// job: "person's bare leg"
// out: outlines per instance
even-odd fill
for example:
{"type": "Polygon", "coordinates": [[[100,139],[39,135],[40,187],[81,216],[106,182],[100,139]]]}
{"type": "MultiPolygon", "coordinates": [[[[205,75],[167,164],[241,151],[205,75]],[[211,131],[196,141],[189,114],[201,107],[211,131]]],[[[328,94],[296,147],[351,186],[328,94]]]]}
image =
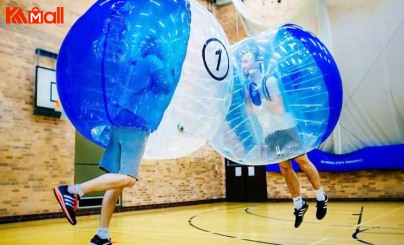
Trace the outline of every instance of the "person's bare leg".
{"type": "Polygon", "coordinates": [[[81,187],[84,194],[86,194],[97,191],[104,191],[118,189],[123,189],[123,188],[132,186],[136,183],[136,179],[127,175],[122,174],[108,173],[100,176],[96,178],[80,184],[81,187]]]}
{"type": "Polygon", "coordinates": [[[283,176],[287,185],[289,191],[292,196],[293,201],[295,209],[294,216],[295,214],[295,220],[294,227],[297,228],[300,226],[303,221],[304,214],[305,214],[308,208],[308,203],[304,202],[300,195],[300,184],[299,184],[297,176],[292,167],[291,162],[289,159],[288,161],[284,161],[279,163],[280,169],[283,176]]]}
{"type": "Polygon", "coordinates": [[[109,224],[115,209],[116,203],[118,199],[122,192],[122,189],[112,189],[114,190],[109,190],[105,193],[102,204],[100,219],[100,227],[107,228],[109,227],[109,224]]]}
{"type": "Polygon", "coordinates": [[[91,245],[100,244],[111,244],[110,238],[111,238],[109,231],[109,229],[110,221],[114,212],[116,204],[117,201],[122,192],[122,189],[115,189],[111,190],[108,190],[104,195],[102,205],[100,218],[99,225],[96,235],[91,239],[90,243],[91,245]]]}
{"type": "Polygon", "coordinates": [[[288,160],[279,163],[281,173],[284,178],[287,185],[287,187],[293,199],[294,198],[300,196],[300,185],[297,178],[296,174],[292,168],[290,160],[288,160]]]}
{"type": "Polygon", "coordinates": [[[295,159],[308,178],[312,185],[315,190],[315,192],[317,203],[316,208],[317,206],[316,217],[319,220],[323,219],[326,215],[328,207],[328,198],[324,191],[323,190],[321,183],[320,177],[318,171],[309,159],[306,154],[295,158],[295,159]]]}
{"type": "Polygon", "coordinates": [[[299,156],[294,159],[299,165],[302,170],[308,178],[314,189],[317,190],[321,188],[321,183],[319,174],[317,170],[310,160],[309,159],[306,154],[299,156]]]}

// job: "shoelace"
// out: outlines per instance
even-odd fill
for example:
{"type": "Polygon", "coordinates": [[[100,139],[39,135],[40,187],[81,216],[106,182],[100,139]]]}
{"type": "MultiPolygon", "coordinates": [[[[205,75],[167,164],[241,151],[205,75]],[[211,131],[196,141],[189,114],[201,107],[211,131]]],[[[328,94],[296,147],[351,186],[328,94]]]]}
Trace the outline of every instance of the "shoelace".
{"type": "Polygon", "coordinates": [[[327,197],[324,201],[319,201],[317,206],[316,204],[316,208],[318,205],[323,205],[323,208],[327,208],[328,200],[328,199],[327,197]],[[325,204],[322,204],[323,203],[325,204]]]}
{"type": "Polygon", "coordinates": [[[78,197],[75,185],[74,188],[74,196],[73,205],[73,209],[76,213],[78,206],[78,197]]]}

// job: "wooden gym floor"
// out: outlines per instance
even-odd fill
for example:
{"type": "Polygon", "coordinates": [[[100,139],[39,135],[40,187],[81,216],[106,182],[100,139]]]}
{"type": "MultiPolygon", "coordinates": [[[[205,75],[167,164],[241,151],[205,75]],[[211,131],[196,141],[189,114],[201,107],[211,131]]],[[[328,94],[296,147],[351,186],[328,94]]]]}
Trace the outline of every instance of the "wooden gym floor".
{"type": "MultiPolygon", "coordinates": [[[[303,223],[297,230],[293,226],[294,219],[292,202],[271,203],[224,203],[218,203],[128,212],[115,214],[111,224],[111,234],[114,245],[230,245],[287,244],[325,244],[329,245],[340,244],[378,244],[385,245],[404,244],[404,203],[396,202],[330,202],[328,215],[321,222],[315,219],[315,203],[311,202],[303,223]]],[[[68,245],[87,245],[98,225],[98,216],[84,216],[78,218],[77,226],[72,226],[64,219],[47,220],[0,225],[0,244],[9,245],[53,245],[57,244],[68,245]]]]}

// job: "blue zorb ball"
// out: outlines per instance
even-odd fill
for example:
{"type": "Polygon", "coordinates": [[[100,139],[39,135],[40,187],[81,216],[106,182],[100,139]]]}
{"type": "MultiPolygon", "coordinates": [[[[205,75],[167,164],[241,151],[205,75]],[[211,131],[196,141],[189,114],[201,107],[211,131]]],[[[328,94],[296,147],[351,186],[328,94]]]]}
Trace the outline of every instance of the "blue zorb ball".
{"type": "Polygon", "coordinates": [[[231,105],[225,120],[211,142],[212,146],[225,157],[241,164],[260,165],[275,163],[293,158],[314,149],[330,135],[338,120],[342,105],[342,82],[336,64],[331,54],[320,40],[311,33],[298,26],[289,24],[275,29],[269,30],[254,37],[243,40],[235,44],[231,50],[231,55],[234,65],[234,79],[231,105]]]}
{"type": "Polygon", "coordinates": [[[146,147],[145,158],[173,158],[186,155],[198,149],[213,137],[225,116],[231,101],[232,76],[229,71],[231,66],[228,53],[228,40],[221,27],[211,13],[194,1],[182,0],[111,0],[109,1],[97,1],[72,27],[62,44],[57,62],[57,86],[62,106],[66,114],[77,130],[87,139],[103,147],[109,143],[111,127],[131,127],[153,132],[150,136],[146,147]]]}

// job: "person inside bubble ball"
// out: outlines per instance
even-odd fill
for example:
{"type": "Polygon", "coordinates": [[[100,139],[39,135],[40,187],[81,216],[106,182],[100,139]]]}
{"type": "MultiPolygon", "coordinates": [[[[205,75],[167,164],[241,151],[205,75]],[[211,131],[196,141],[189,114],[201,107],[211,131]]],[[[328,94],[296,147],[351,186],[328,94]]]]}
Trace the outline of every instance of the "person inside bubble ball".
{"type": "Polygon", "coordinates": [[[98,166],[107,173],[83,183],[72,185],[63,185],[54,188],[54,194],[69,222],[73,225],[77,224],[76,215],[78,203],[81,197],[86,194],[99,191],[106,191],[103,199],[98,231],[91,240],[90,245],[112,245],[109,233],[109,225],[118,199],[124,188],[134,186],[138,178],[139,167],[144,153],[147,140],[150,133],[156,130],[175,90],[173,72],[166,68],[157,47],[158,43],[151,39],[146,41],[142,41],[143,45],[140,49],[139,59],[131,62],[137,66],[131,70],[132,77],[136,77],[135,72],[142,73],[142,81],[135,81],[140,88],[135,90],[125,89],[124,88],[136,87],[129,84],[122,86],[117,86],[112,94],[116,93],[116,103],[109,107],[111,120],[114,125],[109,131],[110,140],[98,166]],[[148,116],[137,107],[133,108],[137,101],[145,101],[151,106],[155,106],[155,111],[148,116]],[[150,116],[156,124],[151,123],[150,116]]]}
{"type": "MultiPolygon", "coordinates": [[[[259,52],[259,48],[255,45],[251,45],[241,53],[241,67],[246,83],[247,94],[252,105],[253,109],[262,129],[265,139],[264,143],[269,147],[269,154],[275,154],[278,158],[291,152],[297,152],[301,145],[301,141],[293,117],[285,109],[276,75],[267,75],[263,74],[263,64],[259,52]]],[[[303,218],[309,206],[302,198],[300,194],[300,185],[297,176],[292,167],[290,159],[283,161],[279,162],[281,173],[284,178],[294,203],[295,228],[299,227],[303,221],[303,218]]],[[[327,208],[328,198],[322,187],[319,174],[316,168],[309,159],[305,153],[293,158],[297,162],[308,178],[315,191],[317,205],[316,218],[320,220],[324,218],[327,212],[327,208]]]]}

